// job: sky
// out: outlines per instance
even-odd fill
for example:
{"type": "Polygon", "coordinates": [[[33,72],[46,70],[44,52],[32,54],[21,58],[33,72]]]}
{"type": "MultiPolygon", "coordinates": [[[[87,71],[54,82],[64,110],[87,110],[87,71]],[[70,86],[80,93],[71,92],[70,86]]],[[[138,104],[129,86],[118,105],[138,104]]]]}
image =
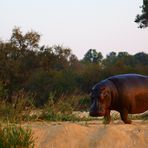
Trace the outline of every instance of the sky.
{"type": "Polygon", "coordinates": [[[136,15],[142,13],[140,8],[143,0],[0,0],[0,39],[5,41],[9,39],[11,35],[12,30],[15,26],[20,27],[23,33],[33,30],[41,34],[41,38],[40,45],[46,45],[50,46],[55,45],[61,45],[72,49],[72,53],[76,55],[80,59],[82,59],[85,53],[90,49],[95,49],[100,52],[105,56],[112,51],[118,52],[122,51],[126,51],[131,54],[134,54],[138,52],[144,52],[148,53],[148,43],[147,39],[148,33],[148,28],[144,29],[139,29],[137,24],[134,22],[136,15]]]}

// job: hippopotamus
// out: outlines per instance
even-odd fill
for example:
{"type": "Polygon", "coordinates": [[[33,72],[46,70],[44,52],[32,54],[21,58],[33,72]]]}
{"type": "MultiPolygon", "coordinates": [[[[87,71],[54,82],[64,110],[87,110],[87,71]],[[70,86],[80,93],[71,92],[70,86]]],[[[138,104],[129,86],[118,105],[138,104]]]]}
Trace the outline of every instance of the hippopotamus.
{"type": "Polygon", "coordinates": [[[110,123],[111,118],[110,115],[110,111],[113,110],[118,111],[124,123],[128,124],[132,124],[130,119],[128,119],[128,114],[135,114],[144,112],[148,110],[148,76],[146,76],[138,74],[120,74],[122,75],[118,75],[112,76],[98,83],[92,88],[91,97],[91,105],[89,115],[95,117],[102,116],[106,119],[106,123],[110,123]]]}

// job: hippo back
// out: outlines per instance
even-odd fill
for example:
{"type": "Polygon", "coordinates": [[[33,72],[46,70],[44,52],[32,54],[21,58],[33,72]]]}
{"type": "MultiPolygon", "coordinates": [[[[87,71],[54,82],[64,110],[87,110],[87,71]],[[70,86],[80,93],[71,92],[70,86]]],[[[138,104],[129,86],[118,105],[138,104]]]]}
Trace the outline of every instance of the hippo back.
{"type": "Polygon", "coordinates": [[[126,89],[135,88],[141,87],[145,89],[148,89],[148,76],[141,75],[137,74],[122,74],[124,75],[120,75],[109,77],[108,80],[112,81],[118,90],[120,90],[121,87],[123,89],[121,90],[128,88],[126,89]]]}

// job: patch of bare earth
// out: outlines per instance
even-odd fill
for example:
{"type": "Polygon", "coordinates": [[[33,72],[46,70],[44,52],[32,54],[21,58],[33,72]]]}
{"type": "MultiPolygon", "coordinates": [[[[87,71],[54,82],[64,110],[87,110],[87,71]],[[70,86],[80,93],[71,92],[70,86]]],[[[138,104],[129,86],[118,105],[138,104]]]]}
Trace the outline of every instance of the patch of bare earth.
{"type": "Polygon", "coordinates": [[[111,123],[112,124],[106,125],[102,124],[102,121],[97,121],[81,122],[77,123],[65,122],[35,122],[25,123],[24,126],[28,126],[32,128],[34,135],[35,139],[36,137],[35,144],[35,148],[134,148],[148,148],[148,121],[146,121],[134,120],[132,124],[130,125],[124,124],[121,120],[117,120],[111,123]]]}

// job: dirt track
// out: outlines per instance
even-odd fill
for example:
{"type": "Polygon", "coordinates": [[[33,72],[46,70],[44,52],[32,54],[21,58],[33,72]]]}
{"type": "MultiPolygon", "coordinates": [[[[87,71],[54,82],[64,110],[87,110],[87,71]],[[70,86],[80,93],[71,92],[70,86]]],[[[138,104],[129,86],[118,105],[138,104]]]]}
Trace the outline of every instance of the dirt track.
{"type": "Polygon", "coordinates": [[[121,121],[114,121],[114,123],[112,123],[106,126],[102,124],[102,121],[92,121],[88,122],[75,123],[67,122],[34,122],[26,124],[24,125],[31,127],[34,133],[34,136],[36,139],[35,147],[38,148],[134,148],[148,148],[148,121],[132,121],[134,122],[130,125],[126,125],[121,121]]]}

